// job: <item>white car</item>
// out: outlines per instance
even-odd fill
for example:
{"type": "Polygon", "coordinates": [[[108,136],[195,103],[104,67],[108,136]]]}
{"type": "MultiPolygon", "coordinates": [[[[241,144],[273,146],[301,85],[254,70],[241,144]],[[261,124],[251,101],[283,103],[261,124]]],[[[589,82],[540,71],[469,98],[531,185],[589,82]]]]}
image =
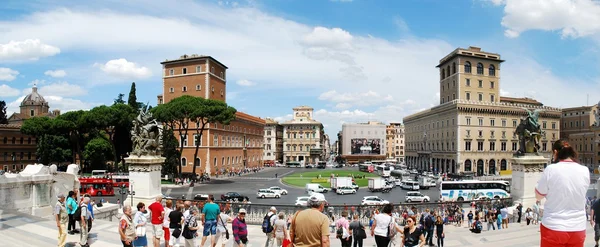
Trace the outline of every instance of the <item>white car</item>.
{"type": "Polygon", "coordinates": [[[302,196],[304,197],[298,197],[296,200],[295,205],[298,206],[307,206],[307,203],[310,197],[302,196]]]}
{"type": "Polygon", "coordinates": [[[274,186],[267,189],[272,190],[276,192],[277,192],[282,195],[287,195],[288,193],[288,191],[279,187],[275,186],[274,186]]]}
{"type": "Polygon", "coordinates": [[[376,205],[380,205],[389,204],[389,201],[382,199],[377,196],[365,196],[361,202],[361,205],[370,205],[368,206],[376,205]]]}
{"type": "Polygon", "coordinates": [[[260,198],[264,199],[265,198],[280,198],[280,194],[272,190],[266,189],[260,189],[257,193],[257,197],[260,198]]]}
{"type": "Polygon", "coordinates": [[[341,186],[343,187],[338,187],[336,191],[336,193],[340,195],[349,194],[355,194],[356,192],[357,191],[353,188],[351,187],[345,187],[341,186]]]}
{"type": "Polygon", "coordinates": [[[430,198],[429,197],[424,195],[419,192],[407,192],[406,196],[405,197],[405,201],[409,203],[412,202],[429,202],[430,200],[430,198]]]}

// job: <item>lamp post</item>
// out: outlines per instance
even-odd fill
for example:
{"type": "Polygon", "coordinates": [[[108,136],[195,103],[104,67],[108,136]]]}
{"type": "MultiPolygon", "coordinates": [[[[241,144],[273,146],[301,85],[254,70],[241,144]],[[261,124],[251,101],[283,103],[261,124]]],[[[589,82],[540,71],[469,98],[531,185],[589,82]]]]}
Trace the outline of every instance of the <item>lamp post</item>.
{"type": "Polygon", "coordinates": [[[129,182],[131,183],[130,186],[129,190],[126,190],[126,188],[124,184],[122,185],[121,186],[120,192],[122,204],[124,204],[125,197],[126,195],[130,195],[131,197],[131,205],[133,208],[133,196],[135,195],[135,191],[133,189],[133,182],[129,182]]]}

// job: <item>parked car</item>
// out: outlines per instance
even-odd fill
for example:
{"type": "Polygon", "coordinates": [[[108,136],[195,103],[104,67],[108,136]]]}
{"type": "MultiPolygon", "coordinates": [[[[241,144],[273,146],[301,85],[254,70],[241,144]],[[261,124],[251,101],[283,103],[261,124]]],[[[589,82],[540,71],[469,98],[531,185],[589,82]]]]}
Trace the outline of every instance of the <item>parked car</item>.
{"type": "Polygon", "coordinates": [[[207,194],[197,194],[194,196],[194,200],[205,201],[207,201],[209,197],[209,195],[207,194]]]}
{"type": "Polygon", "coordinates": [[[288,193],[288,191],[284,189],[283,189],[280,187],[274,186],[267,189],[272,190],[276,192],[277,192],[282,195],[287,195],[288,193]]]}
{"type": "Polygon", "coordinates": [[[280,198],[280,194],[272,190],[268,189],[259,189],[259,191],[257,193],[257,197],[260,198],[264,199],[265,198],[280,198]]]}
{"type": "Polygon", "coordinates": [[[361,202],[361,205],[370,205],[368,206],[377,205],[382,205],[389,204],[389,201],[382,199],[377,196],[367,196],[363,198],[361,202]]]}
{"type": "Polygon", "coordinates": [[[418,182],[412,181],[403,181],[401,185],[402,190],[403,189],[410,190],[418,190],[420,189],[419,184],[418,182]]]}
{"type": "Polygon", "coordinates": [[[336,193],[340,195],[349,194],[355,194],[356,192],[356,190],[354,188],[346,186],[342,186],[337,188],[336,193]]]}
{"type": "Polygon", "coordinates": [[[309,169],[314,168],[314,165],[310,164],[306,164],[308,165],[305,165],[305,168],[309,169]]]}
{"type": "Polygon", "coordinates": [[[242,195],[236,192],[228,192],[222,195],[221,196],[221,200],[224,201],[245,201],[243,200],[249,201],[249,197],[245,196],[242,195]]]}
{"type": "Polygon", "coordinates": [[[298,206],[307,206],[307,203],[310,197],[304,196],[300,197],[299,196],[296,200],[295,205],[298,206]]]}
{"type": "Polygon", "coordinates": [[[405,197],[405,201],[409,203],[412,202],[429,202],[430,200],[429,196],[426,196],[422,194],[419,192],[407,192],[406,196],[405,197]]]}

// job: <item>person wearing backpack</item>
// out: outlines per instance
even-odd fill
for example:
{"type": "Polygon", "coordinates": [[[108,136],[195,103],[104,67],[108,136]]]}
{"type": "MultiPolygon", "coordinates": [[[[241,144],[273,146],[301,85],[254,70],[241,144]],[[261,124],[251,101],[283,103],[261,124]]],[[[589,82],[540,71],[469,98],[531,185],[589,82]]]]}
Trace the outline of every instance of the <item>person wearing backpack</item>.
{"type": "Polygon", "coordinates": [[[74,191],[69,191],[67,200],[66,201],[66,207],[69,220],[68,221],[68,233],[69,235],[73,235],[78,232],[75,228],[75,223],[77,218],[75,216],[75,212],[76,212],[78,208],[78,204],[76,199],[76,195],[74,191]]]}
{"type": "Polygon", "coordinates": [[[426,233],[426,244],[433,246],[433,235],[435,224],[435,216],[432,214],[428,214],[430,215],[427,215],[424,221],[424,230],[426,233]]]}
{"type": "Polygon", "coordinates": [[[483,227],[481,221],[480,222],[479,217],[475,217],[475,222],[473,224],[471,229],[470,230],[471,232],[476,233],[481,233],[483,227]]]}
{"type": "Polygon", "coordinates": [[[274,245],[275,236],[275,232],[273,231],[273,227],[277,218],[276,215],[277,211],[275,207],[271,207],[269,211],[265,217],[264,217],[262,225],[262,229],[263,233],[265,233],[267,237],[267,240],[265,244],[265,247],[270,247],[274,245]]]}
{"type": "Polygon", "coordinates": [[[342,247],[351,247],[352,241],[352,236],[350,233],[349,227],[349,223],[347,218],[348,216],[348,212],[343,210],[342,214],[342,218],[341,216],[336,222],[336,238],[340,239],[342,247]]]}

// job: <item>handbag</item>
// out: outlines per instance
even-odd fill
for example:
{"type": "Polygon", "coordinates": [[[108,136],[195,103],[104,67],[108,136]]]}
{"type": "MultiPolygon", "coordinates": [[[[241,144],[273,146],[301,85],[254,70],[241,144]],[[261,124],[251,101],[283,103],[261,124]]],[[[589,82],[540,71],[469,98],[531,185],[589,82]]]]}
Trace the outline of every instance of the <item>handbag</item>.
{"type": "Polygon", "coordinates": [[[228,230],[226,225],[222,218],[220,216],[216,216],[220,219],[225,230],[225,232],[226,236],[225,234],[226,239],[229,239],[230,238],[228,230]]]}
{"type": "Polygon", "coordinates": [[[194,232],[191,230],[190,230],[188,226],[189,222],[189,220],[194,216],[189,216],[188,219],[185,220],[183,228],[182,235],[185,239],[193,239],[194,237],[194,232]]]}
{"type": "Polygon", "coordinates": [[[138,237],[142,237],[146,235],[146,230],[145,226],[138,226],[136,229],[136,236],[138,237]]]}
{"type": "Polygon", "coordinates": [[[395,223],[392,217],[390,215],[390,221],[388,225],[388,237],[391,239],[393,239],[396,235],[397,232],[395,227],[395,223]]]}
{"type": "Polygon", "coordinates": [[[283,240],[282,247],[291,247],[292,242],[286,238],[283,240]]]}
{"type": "Polygon", "coordinates": [[[359,226],[358,230],[357,235],[356,237],[359,239],[366,239],[367,237],[366,230],[365,232],[365,227],[360,223],[359,222],[359,226]]]}
{"type": "Polygon", "coordinates": [[[178,238],[180,237],[182,232],[181,233],[181,229],[177,228],[175,229],[174,230],[172,234],[173,237],[178,238]]]}

